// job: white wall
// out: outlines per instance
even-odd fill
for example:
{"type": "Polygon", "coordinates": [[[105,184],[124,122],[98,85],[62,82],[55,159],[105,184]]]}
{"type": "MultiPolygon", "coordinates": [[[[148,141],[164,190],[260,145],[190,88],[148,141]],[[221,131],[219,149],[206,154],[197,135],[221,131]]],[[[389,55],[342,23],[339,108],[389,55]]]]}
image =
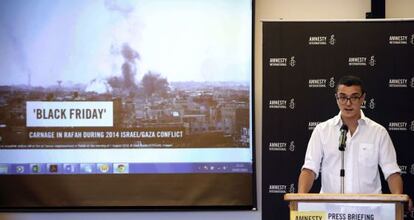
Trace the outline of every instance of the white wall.
{"type": "Polygon", "coordinates": [[[414,1],[412,0],[386,0],[386,18],[414,18],[414,1]]]}
{"type": "MultiPolygon", "coordinates": [[[[139,219],[152,220],[248,220],[261,220],[261,150],[262,120],[261,116],[262,108],[262,66],[261,62],[262,56],[262,28],[260,20],[264,19],[269,20],[275,20],[279,19],[290,20],[298,19],[303,20],[326,19],[365,19],[365,13],[370,11],[370,0],[256,0],[255,37],[255,77],[256,131],[257,165],[258,179],[257,183],[258,187],[257,194],[258,192],[259,211],[229,211],[207,212],[112,212],[86,213],[80,212],[60,213],[0,213],[0,220],[84,220],[96,219],[103,220],[135,220],[139,219]]],[[[386,3],[386,14],[387,18],[410,17],[414,18],[414,0],[388,0],[386,3]]]]}

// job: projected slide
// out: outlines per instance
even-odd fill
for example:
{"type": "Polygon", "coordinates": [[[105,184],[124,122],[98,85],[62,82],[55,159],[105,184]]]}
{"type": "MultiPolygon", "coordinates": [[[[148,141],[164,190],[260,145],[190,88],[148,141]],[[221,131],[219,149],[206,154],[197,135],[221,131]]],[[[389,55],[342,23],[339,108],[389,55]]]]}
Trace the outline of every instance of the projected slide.
{"type": "Polygon", "coordinates": [[[0,19],[0,174],[82,174],[157,173],[252,173],[252,10],[251,1],[233,1],[213,0],[203,1],[181,0],[73,0],[67,1],[45,0],[35,1],[7,0],[1,2],[0,19]]]}
{"type": "Polygon", "coordinates": [[[168,1],[137,1],[135,3],[124,1],[31,1],[9,1],[10,10],[2,10],[1,45],[2,51],[1,104],[1,142],[3,148],[45,148],[65,147],[72,148],[93,147],[97,148],[118,147],[249,147],[249,110],[251,66],[250,62],[250,39],[248,35],[237,37],[232,31],[228,35],[227,28],[248,33],[250,27],[242,27],[238,20],[231,20],[215,11],[210,14],[195,14],[196,8],[201,6],[204,10],[215,9],[204,1],[183,5],[171,10],[168,1]]]}

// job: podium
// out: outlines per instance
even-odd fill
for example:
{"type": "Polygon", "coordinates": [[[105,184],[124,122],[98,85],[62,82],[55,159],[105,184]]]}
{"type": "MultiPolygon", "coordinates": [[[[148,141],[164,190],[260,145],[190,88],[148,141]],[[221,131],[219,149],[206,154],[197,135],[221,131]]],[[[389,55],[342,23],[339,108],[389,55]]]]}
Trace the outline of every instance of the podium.
{"type": "Polygon", "coordinates": [[[404,203],[408,202],[408,195],[402,194],[316,194],[314,193],[302,194],[289,193],[284,195],[284,200],[289,201],[290,205],[291,215],[303,212],[312,213],[326,213],[326,219],[353,219],[394,220],[403,220],[404,216],[404,203]]]}

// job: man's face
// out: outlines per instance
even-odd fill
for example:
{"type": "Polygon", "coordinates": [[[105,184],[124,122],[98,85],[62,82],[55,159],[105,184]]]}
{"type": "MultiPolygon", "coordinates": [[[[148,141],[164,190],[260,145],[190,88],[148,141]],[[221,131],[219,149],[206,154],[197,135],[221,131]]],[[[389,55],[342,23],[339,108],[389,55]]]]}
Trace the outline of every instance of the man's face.
{"type": "Polygon", "coordinates": [[[344,119],[351,119],[358,120],[360,117],[360,112],[361,106],[364,101],[365,97],[365,94],[362,94],[361,87],[356,85],[349,86],[343,85],[339,85],[338,88],[336,95],[337,101],[338,106],[341,112],[341,117],[344,119]]]}

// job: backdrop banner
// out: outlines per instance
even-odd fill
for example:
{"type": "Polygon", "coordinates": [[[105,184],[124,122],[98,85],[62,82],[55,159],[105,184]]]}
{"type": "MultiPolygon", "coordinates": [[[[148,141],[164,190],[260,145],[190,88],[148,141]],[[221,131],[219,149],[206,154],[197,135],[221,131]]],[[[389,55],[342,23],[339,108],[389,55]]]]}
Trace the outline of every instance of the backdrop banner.
{"type": "MultiPolygon", "coordinates": [[[[297,192],[297,181],[304,158],[309,138],[316,125],[334,116],[339,112],[334,95],[334,87],[341,76],[350,74],[360,76],[365,83],[367,92],[363,110],[366,116],[379,123],[387,129],[396,148],[398,163],[401,169],[404,182],[404,192],[414,198],[414,156],[413,149],[414,137],[414,20],[353,20],[350,21],[263,21],[263,110],[262,163],[263,171],[262,188],[263,220],[289,219],[288,203],[282,199],[284,194],[297,192]]],[[[313,186],[311,192],[320,192],[320,177],[313,186]]],[[[388,186],[382,176],[383,192],[389,193],[388,186]]],[[[414,219],[414,213],[408,213],[404,219],[414,219]]]]}

